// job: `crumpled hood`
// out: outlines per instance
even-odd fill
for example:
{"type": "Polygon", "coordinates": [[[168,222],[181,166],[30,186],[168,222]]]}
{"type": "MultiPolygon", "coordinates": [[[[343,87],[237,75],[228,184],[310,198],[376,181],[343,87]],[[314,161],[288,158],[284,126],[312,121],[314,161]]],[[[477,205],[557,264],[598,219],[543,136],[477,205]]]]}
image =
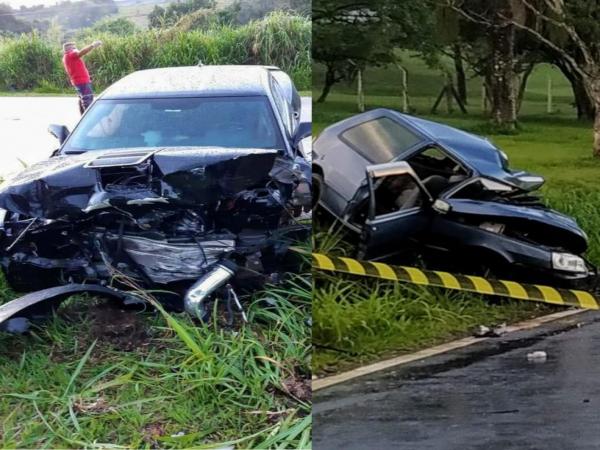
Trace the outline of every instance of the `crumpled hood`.
{"type": "Polygon", "coordinates": [[[587,246],[587,236],[574,219],[558,212],[550,209],[530,207],[515,204],[473,200],[465,199],[446,199],[447,203],[450,204],[452,213],[486,216],[492,218],[494,217],[526,220],[535,222],[545,226],[558,228],[573,234],[578,237],[580,246],[585,249],[587,246]]]}
{"type": "Polygon", "coordinates": [[[32,217],[51,219],[79,217],[97,208],[106,206],[110,203],[120,206],[153,203],[178,202],[190,204],[217,201],[221,197],[258,186],[269,180],[269,174],[278,155],[276,150],[191,147],[187,148],[168,148],[120,149],[105,151],[92,151],[78,155],[59,156],[33,165],[0,185],[0,208],[32,217]]]}
{"type": "Polygon", "coordinates": [[[486,138],[443,124],[403,114],[395,113],[404,120],[407,121],[434,142],[441,144],[444,148],[473,169],[480,175],[506,183],[525,191],[535,190],[543,184],[543,179],[537,175],[522,171],[512,171],[504,166],[501,151],[491,142],[486,138]],[[541,182],[532,182],[531,177],[540,178],[541,182]]]}

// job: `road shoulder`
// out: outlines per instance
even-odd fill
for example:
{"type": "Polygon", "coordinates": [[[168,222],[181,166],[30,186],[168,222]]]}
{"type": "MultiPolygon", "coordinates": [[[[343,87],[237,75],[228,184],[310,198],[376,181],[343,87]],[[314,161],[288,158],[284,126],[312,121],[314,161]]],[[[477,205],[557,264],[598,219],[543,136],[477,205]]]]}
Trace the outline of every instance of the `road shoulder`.
{"type": "Polygon", "coordinates": [[[322,378],[314,379],[312,383],[313,392],[333,388],[337,385],[351,383],[364,376],[401,370],[406,377],[418,372],[423,372],[424,368],[429,368],[429,372],[435,372],[435,366],[442,370],[446,367],[457,367],[489,355],[500,353],[519,346],[519,342],[527,346],[531,341],[587,324],[600,319],[600,313],[589,311],[571,309],[520,322],[507,327],[507,333],[501,337],[491,338],[485,338],[467,337],[411,353],[364,366],[345,372],[322,378]]]}

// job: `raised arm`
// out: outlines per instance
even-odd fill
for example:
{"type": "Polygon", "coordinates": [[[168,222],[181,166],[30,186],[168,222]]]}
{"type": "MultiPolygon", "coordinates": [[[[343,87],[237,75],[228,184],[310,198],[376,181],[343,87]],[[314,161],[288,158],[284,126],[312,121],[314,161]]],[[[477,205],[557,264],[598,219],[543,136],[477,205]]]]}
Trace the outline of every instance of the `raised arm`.
{"type": "Polygon", "coordinates": [[[95,42],[85,47],[79,51],[79,56],[82,57],[84,56],[94,49],[102,45],[102,42],[100,41],[95,41],[95,42]]]}

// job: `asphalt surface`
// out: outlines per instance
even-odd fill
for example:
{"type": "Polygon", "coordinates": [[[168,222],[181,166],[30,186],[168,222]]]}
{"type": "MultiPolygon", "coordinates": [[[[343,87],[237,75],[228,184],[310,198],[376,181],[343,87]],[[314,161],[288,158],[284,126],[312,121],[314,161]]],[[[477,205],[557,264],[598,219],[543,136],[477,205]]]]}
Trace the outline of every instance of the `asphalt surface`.
{"type": "Polygon", "coordinates": [[[488,340],[471,348],[350,381],[315,393],[313,415],[314,450],[393,449],[486,449],[600,449],[600,314],[585,313],[530,331],[488,340]],[[546,351],[546,362],[530,362],[526,356],[534,351],[546,351]]]}
{"type": "Polygon", "coordinates": [[[21,170],[24,164],[28,165],[47,158],[58,146],[58,141],[46,131],[50,123],[66,125],[72,130],[79,119],[78,105],[76,96],[71,97],[0,97],[0,133],[2,137],[2,144],[0,148],[0,174],[5,175],[21,170]]]}
{"type": "MultiPolygon", "coordinates": [[[[49,124],[55,124],[66,125],[71,131],[80,119],[77,98],[74,94],[72,97],[35,96],[27,97],[0,97],[0,134],[2,141],[0,148],[0,175],[4,176],[22,169],[24,165],[29,165],[49,157],[53,150],[58,147],[58,142],[47,130],[49,124]]],[[[304,120],[310,120],[312,116],[312,106],[310,97],[302,97],[303,108],[302,113],[304,120]]],[[[306,145],[310,146],[308,139],[306,145]]]]}

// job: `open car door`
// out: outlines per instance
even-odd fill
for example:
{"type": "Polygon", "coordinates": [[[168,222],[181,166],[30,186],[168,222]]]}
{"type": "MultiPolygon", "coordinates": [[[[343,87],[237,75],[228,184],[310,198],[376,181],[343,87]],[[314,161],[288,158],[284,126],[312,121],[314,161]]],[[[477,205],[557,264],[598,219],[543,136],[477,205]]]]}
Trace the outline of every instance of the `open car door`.
{"type": "Polygon", "coordinates": [[[433,198],[409,164],[403,161],[370,166],[366,169],[369,188],[369,207],[368,216],[364,224],[361,235],[359,251],[359,257],[369,259],[379,259],[399,253],[409,252],[414,246],[412,241],[428,230],[431,220],[429,204],[433,203],[433,198]]]}

